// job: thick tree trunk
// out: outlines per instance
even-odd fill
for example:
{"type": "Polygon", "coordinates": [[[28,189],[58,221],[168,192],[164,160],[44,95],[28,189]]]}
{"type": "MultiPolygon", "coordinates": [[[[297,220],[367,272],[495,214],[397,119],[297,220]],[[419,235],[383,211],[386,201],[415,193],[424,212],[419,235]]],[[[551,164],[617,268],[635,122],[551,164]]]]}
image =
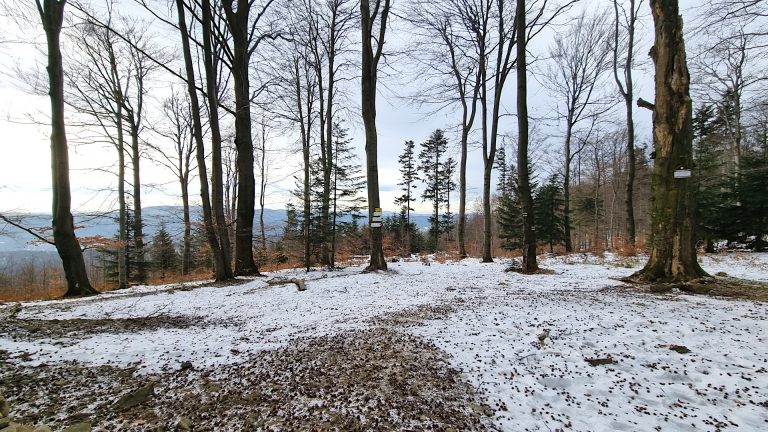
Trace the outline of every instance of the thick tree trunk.
{"type": "Polygon", "coordinates": [[[71,199],[68,150],[64,118],[64,77],[60,44],[60,34],[63,18],[64,1],[44,0],[44,4],[37,3],[47,40],[48,59],[49,93],[51,104],[51,157],[53,197],[52,204],[52,222],[54,243],[61,259],[67,282],[65,297],[98,294],[89,281],[81,248],[75,233],[73,219],[71,212],[71,199]]]}
{"type": "Polygon", "coordinates": [[[528,133],[527,78],[526,49],[527,44],[526,19],[526,8],[524,0],[518,0],[516,13],[517,39],[517,59],[516,63],[517,81],[517,114],[519,135],[518,140],[518,179],[520,199],[523,212],[523,255],[522,272],[531,273],[538,270],[536,252],[537,252],[535,232],[534,230],[535,224],[529,174],[528,145],[529,138],[528,133]]]}
{"type": "Polygon", "coordinates": [[[706,275],[697,262],[696,256],[694,228],[694,183],[692,178],[674,178],[674,171],[681,166],[691,169],[692,165],[692,104],[689,90],[690,78],[686,62],[682,19],[679,14],[678,1],[660,0],[651,0],[650,4],[655,26],[655,42],[650,54],[655,64],[655,104],[653,108],[653,139],[656,156],[652,177],[652,241],[650,258],[644,268],[631,277],[636,280],[653,281],[685,281],[699,278],[706,275]]]}
{"type": "MultiPolygon", "coordinates": [[[[384,42],[383,38],[390,5],[389,0],[385,0],[380,15],[378,44],[375,55],[373,50],[372,39],[373,22],[376,16],[372,17],[370,10],[370,0],[361,0],[362,36],[361,106],[365,132],[366,144],[365,148],[366,152],[367,193],[369,209],[369,226],[371,249],[370,263],[366,271],[386,270],[387,266],[383,251],[383,227],[370,227],[370,222],[373,217],[374,211],[381,207],[379,191],[376,116],[376,90],[378,61],[381,55],[384,42]]],[[[379,11],[379,0],[374,11],[379,11]]]]}
{"type": "Polygon", "coordinates": [[[231,279],[231,271],[224,258],[214,224],[210,200],[206,162],[205,146],[203,140],[202,124],[200,119],[201,111],[195,85],[196,81],[189,40],[189,36],[185,18],[185,12],[183,0],[176,0],[178,20],[182,43],[186,74],[186,80],[192,114],[194,139],[196,143],[196,156],[198,167],[204,223],[206,235],[211,251],[214,267],[215,279],[219,281],[231,279]]]}
{"type": "Polygon", "coordinates": [[[253,254],[253,224],[255,213],[255,185],[253,147],[251,125],[249,74],[250,43],[249,32],[249,13],[250,3],[238,1],[235,7],[230,0],[224,3],[225,12],[233,43],[232,68],[233,85],[235,101],[235,145],[238,153],[236,160],[238,179],[235,244],[235,275],[260,275],[253,254]]]}

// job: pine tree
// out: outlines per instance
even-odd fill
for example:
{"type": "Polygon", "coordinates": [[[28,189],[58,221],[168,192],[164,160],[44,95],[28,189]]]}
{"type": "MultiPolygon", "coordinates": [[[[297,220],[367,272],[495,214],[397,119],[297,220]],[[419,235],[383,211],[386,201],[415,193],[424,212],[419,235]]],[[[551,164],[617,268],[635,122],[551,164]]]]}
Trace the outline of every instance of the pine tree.
{"type": "Polygon", "coordinates": [[[551,253],[555,244],[565,243],[565,238],[564,199],[562,187],[557,175],[553,175],[546,184],[545,184],[536,191],[534,199],[534,207],[536,226],[537,238],[541,240],[549,243],[551,253]]]}
{"type": "Polygon", "coordinates": [[[160,272],[162,277],[165,277],[166,272],[172,271],[177,268],[179,257],[175,247],[174,242],[171,236],[167,231],[163,223],[157,232],[153,237],[150,249],[150,253],[151,261],[155,270],[160,272]]]}

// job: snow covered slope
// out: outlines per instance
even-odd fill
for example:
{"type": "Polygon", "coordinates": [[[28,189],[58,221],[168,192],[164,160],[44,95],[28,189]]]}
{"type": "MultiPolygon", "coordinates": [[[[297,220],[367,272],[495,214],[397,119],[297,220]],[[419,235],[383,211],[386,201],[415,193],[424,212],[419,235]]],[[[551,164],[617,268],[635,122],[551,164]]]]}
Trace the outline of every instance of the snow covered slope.
{"type": "MultiPolygon", "coordinates": [[[[392,263],[388,273],[363,274],[358,266],[335,272],[280,272],[269,277],[299,277],[307,279],[307,290],[299,293],[293,285],[269,286],[261,279],[226,287],[140,287],[91,299],[25,303],[17,318],[39,321],[48,328],[66,320],[180,320],[187,325],[146,327],[133,331],[116,329],[105,321],[104,329],[92,326],[76,337],[52,332],[42,339],[10,334],[0,335],[0,347],[28,366],[73,360],[93,365],[138,366],[139,373],[155,373],[178,368],[185,361],[200,369],[245,361],[250,353],[282,347],[293,340],[337,334],[352,329],[386,326],[430,340],[447,353],[449,361],[476,388],[495,411],[490,417],[495,426],[504,430],[768,430],[768,309],[764,303],[674,294],[641,294],[622,287],[615,279],[631,274],[642,262],[610,256],[575,255],[545,259],[542,265],[554,273],[531,276],[503,272],[507,263],[482,264],[475,260],[427,265],[417,262],[392,263]],[[396,319],[403,312],[429,309],[433,312],[396,319]]],[[[740,257],[719,256],[702,260],[706,270],[757,280],[768,280],[768,254],[740,257]]]]}

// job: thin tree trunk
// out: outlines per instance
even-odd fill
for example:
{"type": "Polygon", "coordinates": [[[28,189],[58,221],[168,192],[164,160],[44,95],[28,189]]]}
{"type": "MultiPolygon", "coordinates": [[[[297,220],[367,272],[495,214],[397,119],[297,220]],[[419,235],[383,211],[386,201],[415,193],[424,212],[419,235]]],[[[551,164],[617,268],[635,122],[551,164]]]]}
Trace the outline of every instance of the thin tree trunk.
{"type": "Polygon", "coordinates": [[[133,168],[133,208],[134,217],[133,224],[135,248],[134,246],[135,262],[137,270],[136,277],[136,282],[141,283],[146,283],[147,279],[147,270],[145,260],[143,232],[143,225],[141,203],[140,157],[139,140],[139,125],[133,117],[129,117],[129,121],[131,138],[131,160],[133,168]]]}
{"type": "Polygon", "coordinates": [[[571,222],[570,195],[570,166],[572,161],[571,148],[573,128],[571,116],[570,113],[567,120],[568,123],[566,132],[565,147],[565,159],[563,183],[563,189],[564,205],[563,209],[564,225],[565,250],[568,254],[573,251],[570,226],[571,222]]]}
{"type": "Polygon", "coordinates": [[[529,140],[528,131],[527,80],[526,48],[527,44],[526,19],[526,8],[524,0],[518,0],[516,13],[517,39],[517,59],[516,63],[517,79],[517,112],[519,137],[518,138],[518,180],[520,197],[523,213],[523,258],[522,271],[528,273],[538,271],[536,252],[535,222],[530,185],[528,155],[528,144],[529,140]]]}
{"type": "Polygon", "coordinates": [[[202,0],[201,8],[203,40],[203,60],[206,78],[206,88],[209,112],[209,128],[211,136],[211,203],[213,214],[213,221],[220,246],[218,253],[222,254],[219,259],[224,263],[224,276],[228,279],[233,277],[231,266],[231,246],[226,218],[224,212],[224,189],[223,182],[222,141],[219,120],[219,106],[217,76],[215,60],[213,53],[212,16],[210,0],[202,0]]]}
{"type": "Polygon", "coordinates": [[[630,13],[628,25],[628,34],[627,55],[624,67],[624,83],[619,79],[618,70],[619,24],[619,17],[618,0],[614,0],[615,25],[613,70],[615,79],[625,103],[627,136],[627,173],[625,207],[627,228],[626,226],[627,243],[634,249],[636,237],[636,232],[633,201],[636,159],[635,152],[635,137],[633,115],[633,102],[634,96],[632,72],[636,15],[635,0],[629,2],[630,13]]]}
{"type": "Polygon", "coordinates": [[[52,208],[52,222],[54,243],[61,259],[67,282],[67,290],[64,296],[74,296],[98,294],[89,281],[81,248],[75,233],[73,219],[71,212],[71,193],[70,189],[68,147],[64,118],[64,76],[60,46],[60,34],[62,26],[65,1],[45,0],[42,4],[37,0],[36,3],[46,35],[48,56],[49,93],[51,104],[51,156],[53,197],[52,208]]]}
{"type": "Polygon", "coordinates": [[[182,258],[182,275],[188,274],[190,270],[191,252],[191,224],[188,186],[189,180],[188,175],[180,177],[181,194],[183,209],[183,220],[184,228],[183,235],[182,258]]]}
{"type": "Polygon", "coordinates": [[[192,114],[194,139],[196,143],[196,155],[199,175],[204,224],[207,239],[210,247],[213,260],[215,277],[217,281],[231,279],[231,272],[224,258],[214,224],[209,192],[205,148],[203,140],[202,124],[200,118],[201,112],[195,84],[196,80],[189,41],[189,36],[185,16],[185,12],[183,0],[176,0],[178,18],[185,64],[187,89],[189,95],[192,114]]]}
{"type": "Polygon", "coordinates": [[[674,171],[682,164],[690,169],[692,162],[692,105],[689,88],[690,78],[686,62],[682,19],[679,15],[678,1],[651,0],[650,4],[655,26],[655,42],[650,54],[655,64],[655,103],[653,107],[654,148],[656,155],[652,177],[652,241],[650,258],[644,268],[631,277],[636,280],[657,281],[684,281],[699,278],[706,275],[697,262],[695,245],[694,194],[694,179],[674,179],[674,171]]]}

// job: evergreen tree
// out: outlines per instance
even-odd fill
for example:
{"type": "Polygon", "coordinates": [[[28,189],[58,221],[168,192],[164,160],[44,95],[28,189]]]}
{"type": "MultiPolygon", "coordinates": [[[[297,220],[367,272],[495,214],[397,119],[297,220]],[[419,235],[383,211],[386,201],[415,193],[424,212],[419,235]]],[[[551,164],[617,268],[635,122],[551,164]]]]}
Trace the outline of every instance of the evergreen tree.
{"type": "Polygon", "coordinates": [[[742,157],[742,168],[739,186],[741,196],[745,197],[740,206],[740,217],[745,244],[756,251],[765,251],[768,245],[765,238],[768,233],[768,146],[764,141],[760,147],[745,148],[742,157]]]}
{"type": "Polygon", "coordinates": [[[449,157],[443,165],[442,170],[443,180],[442,184],[443,188],[442,192],[445,200],[445,212],[440,217],[440,232],[449,234],[448,241],[453,239],[449,237],[454,225],[453,215],[450,209],[450,195],[456,188],[456,184],[453,178],[457,163],[454,159],[449,157]]]}
{"type": "Polygon", "coordinates": [[[537,238],[550,244],[550,252],[553,252],[553,245],[565,242],[564,198],[562,187],[557,175],[553,175],[548,182],[538,189],[535,194],[534,204],[537,238]]]}
{"type": "Polygon", "coordinates": [[[497,198],[496,222],[498,229],[498,234],[501,241],[501,247],[507,250],[516,249],[522,247],[523,231],[522,207],[519,197],[516,182],[517,177],[513,165],[504,163],[506,175],[506,184],[499,184],[498,191],[500,192],[497,198]]]}
{"type": "Polygon", "coordinates": [[[416,200],[413,191],[417,188],[416,183],[419,179],[414,152],[415,145],[413,141],[405,141],[405,145],[403,153],[399,156],[398,160],[400,167],[401,181],[397,184],[402,187],[403,194],[395,198],[394,203],[405,210],[406,222],[410,224],[410,212],[414,210],[410,204],[416,200]]]}
{"type": "MultiPolygon", "coordinates": [[[[418,168],[423,174],[422,180],[426,186],[422,194],[422,200],[432,202],[433,213],[430,217],[430,242],[429,246],[431,250],[436,250],[438,243],[439,236],[442,232],[440,213],[440,208],[449,202],[448,197],[450,188],[448,176],[456,167],[449,167],[452,159],[442,160],[447,148],[448,141],[442,130],[438,129],[433,132],[428,140],[421,144],[422,149],[419,154],[419,164],[418,168]]],[[[455,190],[455,182],[452,186],[455,190]]]]}
{"type": "Polygon", "coordinates": [[[332,169],[331,188],[331,209],[330,213],[332,237],[331,242],[332,246],[330,266],[334,266],[339,234],[358,234],[358,220],[366,217],[362,213],[366,206],[366,199],[363,194],[366,184],[366,178],[362,171],[362,167],[350,144],[351,140],[348,136],[348,129],[342,127],[340,123],[334,123],[333,130],[334,161],[332,169]]]}
{"type": "Polygon", "coordinates": [[[513,165],[507,163],[505,147],[503,144],[497,149],[496,157],[494,164],[494,169],[496,169],[498,173],[497,189],[497,193],[500,197],[506,195],[510,192],[508,187],[513,183],[510,182],[511,170],[513,170],[513,165]]]}
{"type": "Polygon", "coordinates": [[[166,276],[166,272],[176,270],[179,257],[175,247],[174,242],[171,236],[167,231],[163,223],[157,232],[153,237],[150,249],[150,255],[151,261],[155,270],[160,272],[162,277],[166,276]]]}

